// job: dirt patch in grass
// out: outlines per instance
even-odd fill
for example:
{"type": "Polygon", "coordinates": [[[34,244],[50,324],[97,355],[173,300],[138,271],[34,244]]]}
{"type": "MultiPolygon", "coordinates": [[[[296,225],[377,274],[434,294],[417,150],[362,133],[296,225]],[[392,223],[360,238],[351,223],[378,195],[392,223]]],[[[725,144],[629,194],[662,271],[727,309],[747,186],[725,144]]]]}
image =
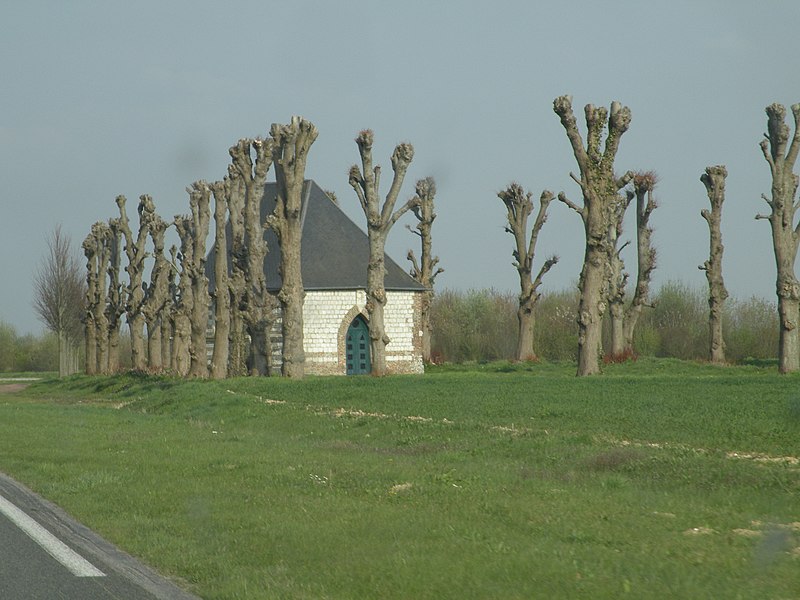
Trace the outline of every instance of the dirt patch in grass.
{"type": "Polygon", "coordinates": [[[632,448],[615,448],[594,455],[585,460],[584,465],[588,470],[601,472],[618,470],[643,459],[644,453],[632,448]]]}
{"type": "Polygon", "coordinates": [[[13,383],[9,384],[0,384],[0,394],[10,394],[19,392],[27,388],[29,384],[25,383],[13,383]]]}

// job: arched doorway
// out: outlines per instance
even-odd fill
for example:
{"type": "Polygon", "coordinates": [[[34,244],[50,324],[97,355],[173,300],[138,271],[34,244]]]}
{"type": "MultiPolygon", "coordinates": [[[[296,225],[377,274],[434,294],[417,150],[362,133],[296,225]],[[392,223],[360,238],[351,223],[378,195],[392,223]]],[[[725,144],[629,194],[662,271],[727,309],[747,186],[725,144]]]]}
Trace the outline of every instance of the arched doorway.
{"type": "Polygon", "coordinates": [[[346,357],[346,375],[370,374],[371,370],[370,354],[369,333],[367,323],[363,316],[359,314],[353,320],[349,326],[346,335],[345,343],[346,357]]]}

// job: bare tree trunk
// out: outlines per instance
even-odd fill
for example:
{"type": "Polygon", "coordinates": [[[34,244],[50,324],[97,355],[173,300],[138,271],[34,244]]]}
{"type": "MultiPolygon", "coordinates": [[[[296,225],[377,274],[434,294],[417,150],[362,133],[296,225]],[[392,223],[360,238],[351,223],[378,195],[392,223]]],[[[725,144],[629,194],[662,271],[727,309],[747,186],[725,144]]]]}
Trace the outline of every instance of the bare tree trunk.
{"type": "Polygon", "coordinates": [[[144,297],[141,310],[147,327],[148,367],[156,373],[168,366],[164,361],[162,344],[168,343],[168,339],[164,342],[162,327],[163,314],[169,298],[169,285],[171,273],[171,266],[167,260],[164,251],[165,242],[164,240],[167,224],[159,215],[153,213],[149,224],[148,231],[153,244],[153,255],[154,261],[150,276],[150,283],[146,285],[144,297]]]}
{"type": "Polygon", "coordinates": [[[193,312],[193,289],[191,279],[191,274],[194,246],[192,236],[192,217],[176,215],[174,223],[181,241],[180,252],[178,256],[180,261],[180,269],[177,290],[177,300],[173,314],[174,330],[173,353],[173,364],[176,375],[183,377],[189,375],[191,364],[191,335],[192,331],[191,316],[193,312]]]}
{"type": "Polygon", "coordinates": [[[191,221],[189,217],[177,215],[175,219],[175,227],[181,240],[181,248],[178,256],[181,267],[178,276],[178,284],[176,290],[175,303],[172,314],[172,320],[174,328],[172,346],[172,369],[178,377],[187,377],[191,363],[190,349],[192,330],[191,316],[192,312],[192,286],[189,271],[192,258],[193,246],[191,236],[191,221]]]}
{"type": "Polygon", "coordinates": [[[119,372],[120,368],[119,356],[120,350],[120,331],[118,327],[109,324],[108,345],[108,372],[112,374],[119,372]]]}
{"type": "Polygon", "coordinates": [[[138,236],[134,238],[126,212],[126,197],[121,195],[115,199],[121,213],[118,220],[120,229],[125,237],[125,249],[128,260],[127,271],[129,275],[129,282],[127,286],[127,301],[126,316],[130,331],[133,369],[142,370],[146,368],[147,363],[144,340],[144,317],[142,313],[142,307],[144,299],[144,292],[142,284],[145,266],[146,252],[146,242],[149,230],[149,224],[155,212],[151,197],[147,195],[140,196],[140,202],[138,207],[139,219],[139,225],[138,236]]]}
{"type": "Polygon", "coordinates": [[[229,338],[228,376],[233,377],[248,375],[247,360],[250,343],[246,338],[244,314],[247,291],[246,275],[247,267],[247,250],[245,242],[245,190],[244,179],[232,163],[228,169],[229,174],[226,183],[226,189],[231,231],[231,273],[228,282],[231,310],[230,316],[231,326],[229,338]]]}
{"type": "Polygon", "coordinates": [[[626,291],[628,275],[625,271],[625,265],[620,253],[628,244],[619,245],[619,241],[623,231],[624,217],[634,193],[630,192],[623,197],[621,195],[612,207],[613,214],[608,229],[610,258],[609,263],[609,313],[611,329],[610,351],[611,357],[622,358],[625,352],[624,333],[626,291]]]}
{"type": "MultiPolygon", "coordinates": [[[[244,245],[237,250],[243,254],[234,257],[242,263],[245,284],[243,290],[237,289],[236,293],[240,296],[240,309],[251,341],[248,368],[251,375],[269,375],[271,359],[271,345],[268,333],[273,318],[272,311],[276,303],[267,290],[264,269],[264,261],[267,251],[261,218],[261,207],[267,174],[272,162],[272,140],[243,139],[229,150],[232,160],[232,164],[244,186],[244,245]],[[251,154],[251,148],[257,157],[254,163],[251,154]]],[[[240,280],[233,276],[231,281],[239,285],[240,280]]]]}
{"type": "Polygon", "coordinates": [[[708,224],[710,232],[710,258],[698,268],[705,271],[709,286],[709,360],[713,363],[722,364],[726,363],[722,320],[725,299],[729,296],[724,284],[722,269],[723,248],[721,229],[722,208],[725,197],[725,180],[727,176],[727,169],[722,165],[713,167],[707,167],[700,179],[706,188],[711,205],[711,211],[704,209],[700,212],[708,224]]]}
{"type": "Polygon", "coordinates": [[[497,194],[507,208],[507,220],[506,231],[514,236],[515,248],[513,252],[514,264],[518,272],[520,284],[519,304],[517,312],[518,324],[518,341],[515,359],[522,361],[535,359],[534,345],[534,308],[541,295],[537,292],[544,275],[558,262],[558,258],[554,256],[546,260],[535,279],[532,278],[535,249],[539,234],[547,218],[547,210],[554,197],[552,192],[545,190],[541,193],[539,209],[529,239],[527,221],[533,210],[532,193],[526,193],[520,185],[513,183],[497,194]]]}
{"type": "Polygon", "coordinates": [[[410,199],[395,212],[394,209],[406,172],[414,156],[413,146],[405,142],[396,146],[391,158],[394,175],[389,191],[381,207],[379,198],[380,166],[373,167],[372,148],[374,135],[371,130],[362,130],[356,139],[362,163],[361,170],[356,164],[350,168],[349,183],[354,188],[366,217],[369,242],[369,259],[367,272],[366,307],[369,318],[369,326],[372,374],[378,376],[387,375],[386,356],[386,345],[391,342],[385,330],[384,310],[387,300],[385,288],[385,242],[391,228],[398,219],[416,204],[416,198],[410,199]]]}
{"type": "Polygon", "coordinates": [[[311,122],[294,115],[288,125],[273,124],[271,128],[273,160],[275,166],[277,186],[276,208],[267,218],[267,225],[275,231],[281,248],[281,259],[280,270],[282,281],[281,289],[278,295],[282,310],[282,329],[283,337],[282,360],[282,374],[287,377],[299,379],[304,377],[305,358],[304,347],[303,305],[305,294],[302,278],[301,261],[302,221],[302,203],[307,155],[318,134],[317,129],[311,122]]]}
{"type": "Polygon", "coordinates": [[[600,362],[602,342],[602,320],[606,309],[607,277],[604,266],[607,260],[607,254],[603,248],[594,247],[586,249],[583,268],[581,272],[579,282],[580,296],[578,310],[578,356],[577,375],[584,376],[600,373],[600,362]]]}
{"type": "Polygon", "coordinates": [[[172,362],[174,366],[173,369],[178,377],[186,377],[189,373],[191,362],[190,351],[191,329],[191,322],[185,306],[182,306],[177,309],[174,319],[174,329],[173,352],[172,362]]]}
{"type": "Polygon", "coordinates": [[[612,250],[608,242],[608,230],[614,218],[614,208],[620,190],[632,180],[634,174],[629,171],[620,179],[615,178],[614,162],[621,137],[629,127],[631,117],[630,110],[612,101],[610,113],[603,107],[597,108],[590,104],[584,108],[587,126],[587,146],[584,146],[572,108],[570,96],[561,96],[554,101],[554,109],[564,127],[580,171],[580,178],[571,173],[572,178],[580,185],[583,197],[583,206],[579,207],[567,199],[563,192],[559,194],[559,199],[579,214],[583,220],[586,240],[584,260],[579,282],[580,296],[578,318],[578,377],[599,373],[600,369],[602,320],[608,304],[609,264],[612,250]],[[607,124],[608,130],[604,149],[600,148],[602,135],[607,124]]]}
{"type": "Polygon", "coordinates": [[[172,369],[172,347],[174,332],[173,323],[171,315],[172,302],[171,297],[165,306],[162,310],[159,318],[161,331],[160,335],[161,369],[172,369]]]}
{"type": "Polygon", "coordinates": [[[205,180],[194,183],[187,191],[190,195],[191,218],[190,239],[193,246],[189,269],[189,274],[192,293],[190,354],[191,360],[189,376],[204,378],[208,376],[208,364],[206,342],[209,308],[208,279],[205,274],[206,254],[206,241],[209,230],[210,211],[209,207],[211,191],[205,180]]]}
{"type": "Polygon", "coordinates": [[[111,253],[111,246],[110,241],[111,233],[107,224],[100,221],[97,234],[98,250],[98,268],[99,274],[97,284],[97,296],[98,310],[95,318],[96,322],[97,350],[98,370],[100,374],[109,374],[109,324],[106,308],[109,302],[107,274],[109,269],[111,253]]]}
{"type": "Polygon", "coordinates": [[[215,260],[214,268],[215,282],[215,289],[213,294],[215,315],[214,320],[214,345],[211,362],[210,376],[215,379],[222,379],[227,377],[228,373],[229,351],[229,337],[231,329],[231,302],[229,286],[226,226],[226,214],[228,210],[228,199],[230,195],[230,178],[226,177],[223,181],[214,182],[211,186],[215,202],[214,218],[215,222],[215,240],[214,244],[215,260]]]}
{"type": "Polygon", "coordinates": [[[653,171],[636,173],[633,180],[636,199],[637,253],[637,279],[635,292],[631,303],[626,311],[624,329],[623,333],[626,352],[634,353],[633,339],[637,322],[643,307],[647,305],[649,298],[649,289],[652,273],[656,265],[656,252],[651,240],[653,232],[649,225],[649,219],[652,212],[658,206],[653,197],[654,188],[657,182],[657,176],[653,171]]]}
{"type": "Polygon", "coordinates": [[[96,324],[93,316],[87,316],[85,323],[85,371],[87,375],[97,375],[97,349],[96,324]]]}
{"type": "Polygon", "coordinates": [[[87,273],[86,278],[87,286],[86,293],[84,325],[85,329],[85,370],[87,375],[96,375],[98,370],[97,349],[97,332],[96,315],[99,309],[98,298],[98,246],[95,234],[95,225],[82,243],[82,247],[87,260],[87,273]]]}
{"type": "Polygon", "coordinates": [[[120,319],[125,310],[125,293],[120,282],[120,234],[119,219],[109,219],[109,230],[110,262],[108,271],[109,279],[109,289],[108,296],[109,300],[106,310],[108,325],[109,348],[108,353],[108,372],[113,373],[119,372],[120,319]]]}
{"type": "Polygon", "coordinates": [[[57,335],[58,344],[59,378],[67,375],[69,371],[70,361],[68,342],[66,334],[64,331],[58,331],[57,335]]]}
{"type": "Polygon", "coordinates": [[[148,366],[149,370],[154,373],[162,371],[164,367],[162,360],[163,353],[162,348],[162,328],[159,319],[149,322],[146,319],[147,342],[148,366]]]}
{"type": "Polygon", "coordinates": [[[432,324],[430,312],[434,296],[434,285],[436,277],[445,270],[436,266],[439,261],[439,257],[432,254],[432,239],[431,235],[432,225],[437,215],[434,211],[434,199],[436,192],[435,181],[431,176],[416,182],[416,201],[412,209],[418,221],[414,231],[411,227],[407,228],[421,238],[421,254],[419,264],[413,251],[409,250],[407,257],[412,264],[410,275],[427,289],[422,298],[420,320],[422,335],[421,345],[423,362],[428,364],[431,360],[431,346],[432,324]]]}
{"type": "Polygon", "coordinates": [[[625,356],[624,330],[625,318],[625,309],[624,304],[619,304],[615,302],[610,305],[609,311],[611,330],[610,351],[610,355],[618,359],[625,356]]]}
{"type": "Polygon", "coordinates": [[[795,225],[795,197],[798,186],[798,176],[793,170],[800,147],[800,104],[791,105],[796,130],[789,145],[790,129],[785,122],[786,108],[779,104],[772,104],[766,108],[768,120],[768,132],[759,145],[770,167],[772,177],[771,198],[761,195],[771,209],[770,215],[757,215],[756,219],[766,219],[770,221],[777,272],[776,290],[778,298],[778,309],[780,326],[779,349],[779,372],[786,373],[800,370],[800,284],[795,273],[795,263],[800,237],[800,224],[795,225]]]}

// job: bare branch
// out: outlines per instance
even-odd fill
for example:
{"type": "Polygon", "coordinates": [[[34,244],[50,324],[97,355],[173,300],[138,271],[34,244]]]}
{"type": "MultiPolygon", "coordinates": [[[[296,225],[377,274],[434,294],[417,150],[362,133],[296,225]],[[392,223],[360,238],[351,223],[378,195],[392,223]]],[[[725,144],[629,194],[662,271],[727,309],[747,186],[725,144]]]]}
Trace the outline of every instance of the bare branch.
{"type": "Polygon", "coordinates": [[[558,115],[573,149],[573,153],[582,173],[588,165],[588,156],[579,132],[577,128],[577,122],[572,109],[572,97],[568,95],[564,95],[555,99],[553,105],[554,112],[558,115]]]}
{"type": "Polygon", "coordinates": [[[620,178],[615,181],[615,184],[618,190],[620,190],[633,180],[635,176],[634,172],[629,170],[620,178]]]}
{"type": "Polygon", "coordinates": [[[583,217],[584,215],[584,209],[578,206],[572,202],[567,198],[563,192],[560,192],[557,197],[559,201],[563,203],[583,217]]]}

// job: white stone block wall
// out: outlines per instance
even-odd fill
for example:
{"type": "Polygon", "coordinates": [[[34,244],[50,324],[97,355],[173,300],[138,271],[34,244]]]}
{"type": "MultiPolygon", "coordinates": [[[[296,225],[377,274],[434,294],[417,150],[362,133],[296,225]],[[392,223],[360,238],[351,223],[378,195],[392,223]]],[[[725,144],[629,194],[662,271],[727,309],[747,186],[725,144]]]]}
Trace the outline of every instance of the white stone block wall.
{"type": "MultiPolygon", "coordinates": [[[[344,339],[348,327],[358,313],[367,316],[365,308],[366,296],[364,290],[333,290],[329,291],[307,291],[304,306],[304,347],[306,355],[306,372],[322,374],[345,374],[346,369],[344,358],[344,339]]],[[[419,323],[420,293],[414,292],[388,291],[384,315],[387,334],[391,340],[387,347],[387,367],[391,373],[420,373],[424,371],[421,354],[421,339],[419,323]]]]}
{"type": "MultiPolygon", "coordinates": [[[[346,369],[344,345],[347,329],[354,318],[361,313],[367,320],[366,305],[366,295],[364,290],[332,290],[328,291],[307,291],[304,304],[304,347],[306,358],[306,373],[322,375],[346,375],[346,369]]],[[[424,373],[424,367],[422,359],[420,317],[422,292],[387,291],[387,303],[384,313],[386,331],[391,341],[386,347],[387,368],[390,373],[424,373]]],[[[281,352],[280,321],[278,318],[273,325],[273,355],[275,364],[279,369],[281,352]]],[[[213,307],[207,334],[207,350],[209,357],[213,349],[213,307]]]]}

